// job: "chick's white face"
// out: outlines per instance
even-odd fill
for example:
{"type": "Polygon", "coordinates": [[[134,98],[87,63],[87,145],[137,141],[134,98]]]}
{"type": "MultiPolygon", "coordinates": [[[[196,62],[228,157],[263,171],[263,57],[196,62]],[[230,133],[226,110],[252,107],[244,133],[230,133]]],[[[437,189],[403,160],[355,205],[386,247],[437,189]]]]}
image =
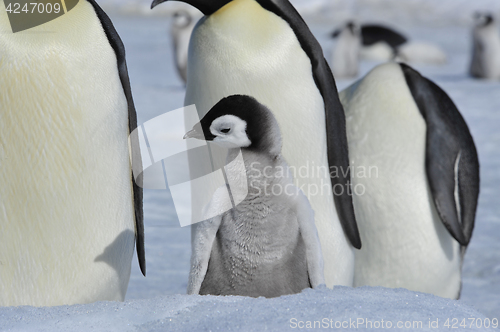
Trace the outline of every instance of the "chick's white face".
{"type": "Polygon", "coordinates": [[[216,137],[212,140],[217,144],[226,148],[241,148],[250,146],[251,142],[248,137],[246,132],[247,122],[236,116],[232,115],[225,115],[218,118],[213,121],[210,127],[210,132],[216,137]]]}

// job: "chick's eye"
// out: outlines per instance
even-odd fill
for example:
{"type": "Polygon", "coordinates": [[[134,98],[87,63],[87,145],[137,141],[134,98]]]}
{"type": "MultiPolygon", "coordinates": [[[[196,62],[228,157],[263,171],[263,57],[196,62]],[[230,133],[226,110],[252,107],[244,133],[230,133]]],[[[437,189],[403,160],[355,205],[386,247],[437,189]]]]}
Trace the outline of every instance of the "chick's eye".
{"type": "Polygon", "coordinates": [[[230,131],[230,128],[225,128],[227,129],[222,129],[220,130],[221,132],[226,134],[227,133],[230,131]]]}

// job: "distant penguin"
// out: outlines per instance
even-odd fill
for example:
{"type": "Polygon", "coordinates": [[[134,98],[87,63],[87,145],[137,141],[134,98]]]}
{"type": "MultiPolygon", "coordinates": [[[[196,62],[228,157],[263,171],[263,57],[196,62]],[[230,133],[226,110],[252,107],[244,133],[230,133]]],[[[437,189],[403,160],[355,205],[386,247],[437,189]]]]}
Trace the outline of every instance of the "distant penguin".
{"type": "MultiPolygon", "coordinates": [[[[304,21],[288,0],[183,0],[197,8],[206,15],[194,29],[190,44],[188,70],[188,79],[185,105],[195,104],[201,118],[222,98],[235,94],[251,95],[271,109],[279,124],[283,135],[283,155],[292,168],[303,171],[296,178],[297,184],[306,194],[316,214],[315,219],[325,259],[325,277],[327,286],[340,285],[352,285],[354,264],[354,248],[361,248],[351,197],[348,193],[350,177],[344,113],[338,97],[335,82],[319,44],[312,34],[304,21]]],[[[193,202],[201,202],[204,198],[204,193],[193,192],[193,202]]],[[[154,0],[152,7],[166,1],[154,0]]]]}
{"type": "Polygon", "coordinates": [[[395,60],[404,62],[437,65],[441,65],[447,63],[447,56],[445,52],[438,45],[431,43],[423,41],[411,41],[400,46],[397,50],[395,60]]]}
{"type": "Polygon", "coordinates": [[[193,30],[201,15],[197,15],[191,12],[191,13],[186,10],[179,10],[174,13],[171,29],[171,34],[173,43],[174,55],[178,74],[185,84],[187,80],[187,73],[188,53],[189,41],[193,30]]]}
{"type": "Polygon", "coordinates": [[[461,269],[464,253],[472,235],[479,191],[479,163],[475,146],[466,123],[452,101],[444,91],[407,65],[391,63],[376,67],[362,79],[339,94],[346,111],[349,146],[353,178],[354,205],[363,245],[362,249],[356,252],[355,286],[368,286],[400,287],[450,298],[459,298],[461,286],[461,269]]]}
{"type": "MultiPolygon", "coordinates": [[[[360,36],[362,45],[360,52],[360,57],[366,60],[377,61],[388,61],[394,58],[398,48],[399,47],[407,42],[407,38],[399,32],[386,26],[378,24],[365,24],[361,26],[360,36]]],[[[332,33],[332,37],[337,38],[340,34],[341,29],[338,29],[332,33]]]]}
{"type": "MultiPolygon", "coordinates": [[[[385,61],[394,60],[412,63],[431,64],[439,65],[446,63],[447,59],[446,53],[437,45],[423,41],[410,41],[402,34],[391,28],[377,24],[367,24],[361,26],[361,37],[363,46],[360,52],[360,58],[372,61],[385,61]]],[[[338,36],[340,30],[336,30],[332,35],[334,38],[338,36]]]]}
{"type": "Polygon", "coordinates": [[[80,0],[62,16],[24,32],[12,33],[4,4],[0,2],[0,87],[0,252],[0,306],[32,305],[37,306],[54,306],[108,300],[124,300],[130,274],[135,240],[141,269],[145,274],[142,191],[133,181],[130,163],[128,135],[138,125],[128,78],[124,47],[110,20],[94,0],[80,0]]]}
{"type": "Polygon", "coordinates": [[[376,44],[380,42],[384,42],[392,48],[395,49],[406,43],[408,40],[403,34],[389,27],[377,24],[365,24],[361,26],[361,34],[362,38],[363,46],[370,46],[376,44]]]}
{"type": "MultiPolygon", "coordinates": [[[[248,185],[248,194],[244,200],[231,210],[218,216],[193,225],[193,234],[191,268],[188,286],[188,294],[257,296],[274,297],[301,292],[304,288],[313,288],[324,283],[322,254],[314,219],[314,212],[304,194],[294,184],[286,162],[281,155],[282,142],[279,126],[271,111],[252,97],[239,95],[234,95],[223,99],[213,107],[193,129],[186,134],[185,138],[206,139],[229,149],[228,158],[232,159],[241,152],[245,169],[236,166],[227,169],[227,177],[238,183],[248,185]]],[[[206,209],[210,211],[220,211],[222,196],[217,191],[206,209]]]]}
{"type": "Polygon", "coordinates": [[[345,25],[343,30],[338,34],[336,43],[332,53],[331,64],[332,74],[337,78],[352,78],[357,76],[359,71],[359,60],[361,45],[361,39],[359,26],[355,22],[351,21],[345,25]]]}
{"type": "Polygon", "coordinates": [[[475,13],[475,25],[472,32],[473,46],[472,58],[469,71],[471,76],[478,78],[495,79],[500,79],[500,37],[497,25],[492,14],[475,13]]]}
{"type": "Polygon", "coordinates": [[[360,51],[360,58],[364,60],[371,61],[385,62],[394,59],[397,53],[397,51],[384,42],[379,42],[372,45],[362,47],[360,51]]]}

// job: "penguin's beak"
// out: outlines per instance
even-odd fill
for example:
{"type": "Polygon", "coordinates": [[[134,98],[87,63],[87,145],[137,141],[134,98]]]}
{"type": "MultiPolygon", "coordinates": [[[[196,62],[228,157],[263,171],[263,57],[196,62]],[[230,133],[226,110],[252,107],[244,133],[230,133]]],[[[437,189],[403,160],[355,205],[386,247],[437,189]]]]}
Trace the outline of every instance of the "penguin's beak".
{"type": "MultiPolygon", "coordinates": [[[[206,16],[213,14],[221,8],[228,3],[233,0],[176,0],[179,1],[184,2],[191,5],[201,11],[206,16]]],[[[152,2],[151,9],[152,9],[158,5],[169,0],[155,0],[152,2]]]]}
{"type": "Polygon", "coordinates": [[[151,5],[151,9],[152,9],[161,3],[166,1],[168,0],[154,0],[151,5]]]}
{"type": "Polygon", "coordinates": [[[183,139],[194,138],[198,139],[205,140],[204,134],[199,132],[194,128],[188,132],[184,135],[183,139]]]}

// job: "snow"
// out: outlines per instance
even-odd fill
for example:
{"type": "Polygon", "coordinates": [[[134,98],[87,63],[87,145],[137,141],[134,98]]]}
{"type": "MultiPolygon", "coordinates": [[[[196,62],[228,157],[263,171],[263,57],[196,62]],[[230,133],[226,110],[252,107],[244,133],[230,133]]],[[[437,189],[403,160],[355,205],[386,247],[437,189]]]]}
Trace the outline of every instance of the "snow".
{"type": "Polygon", "coordinates": [[[358,328],[370,331],[382,328],[409,327],[419,331],[445,330],[447,319],[450,326],[456,318],[456,326],[465,322],[468,331],[481,331],[475,327],[499,322],[488,319],[477,311],[459,302],[421,293],[416,293],[401,289],[335,287],[333,291],[325,287],[313,290],[309,289],[299,294],[270,299],[261,298],[172,295],[145,300],[127,301],[123,303],[115,302],[102,302],[85,305],[64,306],[48,308],[14,307],[0,309],[0,320],[2,324],[2,331],[50,332],[59,331],[197,331],[277,331],[299,329],[317,324],[316,328],[335,329],[343,327],[358,328]]]}
{"type": "MultiPolygon", "coordinates": [[[[496,0],[469,1],[451,0],[297,0],[293,1],[304,14],[311,28],[324,48],[327,60],[334,42],[328,38],[328,33],[345,18],[354,13],[365,20],[391,23],[412,38],[429,41],[440,45],[447,53],[449,60],[445,66],[414,65],[416,69],[437,83],[452,97],[468,123],[477,146],[481,165],[481,192],[475,230],[464,261],[462,299],[455,301],[399,289],[367,288],[356,289],[337,287],[333,290],[307,290],[301,294],[274,299],[255,299],[238,297],[186,296],[186,292],[190,254],[190,228],[181,228],[168,190],[144,190],[147,272],[147,277],[142,277],[135,257],[125,303],[104,302],[82,305],[47,308],[17,307],[0,308],[0,331],[125,331],[132,330],[145,331],[168,330],[190,331],[203,330],[241,331],[286,330],[291,328],[290,319],[295,318],[299,321],[312,321],[326,318],[341,321],[360,318],[376,321],[422,321],[425,331],[429,321],[439,320],[439,328],[445,331],[444,322],[449,318],[500,318],[500,206],[498,202],[500,183],[500,97],[500,82],[471,80],[467,75],[470,47],[469,15],[476,9],[487,8],[500,12],[500,2],[496,0]]],[[[168,32],[171,20],[164,16],[141,15],[149,12],[149,1],[101,0],[101,4],[111,12],[111,17],[126,46],[129,72],[140,123],[183,106],[184,88],[176,73],[168,32]]],[[[363,61],[360,76],[366,74],[376,63],[363,61]]],[[[354,80],[337,80],[339,91],[351,84],[354,80]]],[[[165,13],[181,3],[167,3],[165,13]]]]}

